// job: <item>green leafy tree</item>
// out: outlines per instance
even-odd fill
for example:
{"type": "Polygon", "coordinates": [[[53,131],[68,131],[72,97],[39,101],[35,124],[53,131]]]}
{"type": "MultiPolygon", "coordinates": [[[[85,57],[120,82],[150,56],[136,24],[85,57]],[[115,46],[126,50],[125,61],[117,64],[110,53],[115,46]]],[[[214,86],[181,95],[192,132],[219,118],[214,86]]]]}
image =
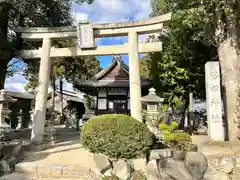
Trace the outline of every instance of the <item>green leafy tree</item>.
{"type": "MultiPolygon", "coordinates": [[[[55,69],[55,73],[53,74],[52,72],[52,79],[58,80],[61,79],[65,79],[70,83],[77,79],[85,80],[86,79],[93,77],[96,73],[100,71],[100,64],[96,57],[92,56],[88,56],[90,57],[78,57],[58,58],[53,58],[52,61],[52,65],[55,69]]],[[[28,88],[35,89],[38,85],[38,75],[39,71],[40,61],[36,60],[30,60],[25,70],[24,74],[28,82],[25,89],[30,89],[28,88]]]]}
{"type": "MultiPolygon", "coordinates": [[[[234,142],[238,140],[239,133],[238,124],[238,120],[236,115],[240,108],[237,103],[239,88],[240,73],[239,68],[239,63],[240,57],[239,53],[240,47],[239,43],[240,35],[240,0],[230,0],[226,1],[220,0],[208,0],[204,1],[198,0],[152,0],[153,11],[153,15],[170,11],[173,12],[173,22],[174,22],[178,19],[184,27],[188,27],[193,30],[191,36],[189,35],[189,31],[181,26],[175,26],[174,30],[184,30],[187,37],[180,33],[177,35],[190,39],[212,45],[212,52],[217,51],[215,58],[209,58],[208,60],[219,60],[220,62],[221,73],[223,89],[223,93],[226,115],[225,117],[228,123],[229,140],[234,142]]],[[[196,60],[192,58],[192,62],[196,62],[196,60]]],[[[185,49],[189,52],[189,47],[185,49]]],[[[196,50],[199,54],[200,49],[196,50]]]]}
{"type": "MultiPolygon", "coordinates": [[[[32,1],[24,0],[2,0],[0,3],[0,37],[1,41],[0,46],[0,89],[4,88],[4,84],[5,78],[7,74],[7,70],[9,61],[14,57],[17,49],[21,49],[21,43],[20,36],[12,32],[16,26],[35,27],[41,27],[62,26],[71,24],[71,10],[72,2],[83,3],[83,2],[92,3],[94,0],[63,0],[59,1],[53,0],[30,0],[32,1]]],[[[29,46],[33,46],[32,42],[29,46]]]]}
{"type": "Polygon", "coordinates": [[[163,97],[168,104],[173,108],[179,104],[179,98],[184,100],[184,108],[182,114],[182,121],[181,126],[184,126],[185,112],[189,105],[189,93],[193,92],[195,98],[201,99],[205,99],[205,85],[204,66],[207,61],[212,60],[218,60],[217,50],[214,44],[205,36],[203,27],[205,22],[201,16],[193,17],[191,13],[187,10],[175,11],[171,8],[173,6],[171,1],[165,0],[152,0],[152,11],[151,16],[157,16],[169,12],[173,12],[172,19],[167,25],[165,29],[157,36],[151,36],[148,41],[163,41],[163,52],[151,53],[146,55],[143,59],[145,62],[145,66],[147,70],[149,78],[151,79],[159,95],[163,97]],[[190,19],[196,18],[190,22],[190,19]]]}

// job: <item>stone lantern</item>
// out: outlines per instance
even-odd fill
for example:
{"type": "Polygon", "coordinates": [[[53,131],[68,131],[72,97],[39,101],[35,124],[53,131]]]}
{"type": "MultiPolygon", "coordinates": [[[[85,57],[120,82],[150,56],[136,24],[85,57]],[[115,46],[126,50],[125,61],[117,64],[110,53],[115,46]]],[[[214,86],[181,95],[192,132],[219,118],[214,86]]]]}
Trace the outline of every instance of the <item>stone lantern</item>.
{"type": "Polygon", "coordinates": [[[150,112],[154,113],[158,112],[158,110],[164,99],[159,97],[159,96],[156,95],[156,90],[154,88],[150,88],[149,90],[149,94],[146,96],[142,97],[141,101],[146,103],[147,105],[147,111],[150,112]]]}
{"type": "Polygon", "coordinates": [[[7,93],[4,89],[0,91],[0,137],[1,141],[2,141],[7,133],[11,132],[11,128],[10,125],[7,124],[5,120],[6,120],[7,117],[8,119],[10,112],[11,114],[11,110],[7,109],[10,107],[8,107],[8,103],[15,102],[18,100],[14,99],[7,95],[7,93]]]}
{"type": "Polygon", "coordinates": [[[160,108],[162,104],[164,99],[156,95],[156,91],[154,88],[150,88],[149,90],[149,94],[148,95],[141,98],[141,101],[147,105],[147,110],[144,115],[145,116],[145,120],[147,125],[149,129],[149,130],[153,132],[157,138],[159,138],[161,137],[160,132],[158,127],[162,117],[163,117],[163,112],[160,111],[160,108]]]}

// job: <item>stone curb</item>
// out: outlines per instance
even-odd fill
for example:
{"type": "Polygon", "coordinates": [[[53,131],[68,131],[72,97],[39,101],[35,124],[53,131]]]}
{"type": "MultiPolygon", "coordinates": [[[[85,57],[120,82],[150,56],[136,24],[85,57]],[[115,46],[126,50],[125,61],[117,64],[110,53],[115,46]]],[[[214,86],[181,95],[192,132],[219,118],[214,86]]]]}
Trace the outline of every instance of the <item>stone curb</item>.
{"type": "Polygon", "coordinates": [[[42,176],[61,177],[94,177],[95,175],[94,171],[85,167],[81,165],[41,165],[33,165],[29,163],[18,163],[20,164],[16,164],[15,171],[15,172],[20,173],[22,173],[31,176],[42,176]]]}
{"type": "Polygon", "coordinates": [[[206,156],[208,160],[208,162],[212,163],[213,165],[217,167],[222,165],[227,164],[227,162],[231,161],[235,163],[236,164],[240,164],[240,155],[232,156],[223,155],[221,156],[206,156]]]}

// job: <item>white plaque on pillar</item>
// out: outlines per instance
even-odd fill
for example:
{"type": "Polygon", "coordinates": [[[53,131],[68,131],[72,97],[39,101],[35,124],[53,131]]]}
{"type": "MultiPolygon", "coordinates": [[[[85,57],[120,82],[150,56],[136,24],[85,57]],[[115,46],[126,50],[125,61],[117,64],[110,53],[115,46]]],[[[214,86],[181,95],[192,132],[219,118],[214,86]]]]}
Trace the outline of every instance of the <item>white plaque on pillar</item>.
{"type": "Polygon", "coordinates": [[[94,48],[95,46],[94,36],[93,32],[93,28],[92,23],[88,22],[80,22],[78,25],[77,29],[78,37],[78,45],[81,49],[94,48]]]}
{"type": "Polygon", "coordinates": [[[208,130],[208,135],[212,141],[224,141],[225,139],[225,130],[223,122],[222,113],[221,93],[220,78],[219,62],[213,61],[211,62],[207,62],[205,65],[205,72],[206,94],[207,110],[208,130]]]}

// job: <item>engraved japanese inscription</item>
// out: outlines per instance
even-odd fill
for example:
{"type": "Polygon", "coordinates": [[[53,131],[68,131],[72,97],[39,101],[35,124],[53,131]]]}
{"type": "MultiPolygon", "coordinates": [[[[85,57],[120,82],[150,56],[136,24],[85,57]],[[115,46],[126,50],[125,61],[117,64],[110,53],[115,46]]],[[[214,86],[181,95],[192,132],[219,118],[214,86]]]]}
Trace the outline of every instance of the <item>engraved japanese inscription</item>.
{"type": "Polygon", "coordinates": [[[213,114],[211,117],[212,121],[216,123],[217,122],[221,122],[221,118],[223,118],[218,114],[213,114]]]}
{"type": "Polygon", "coordinates": [[[212,105],[219,105],[221,103],[219,99],[217,98],[213,98],[213,100],[212,98],[210,102],[211,104],[212,105]]]}
{"type": "Polygon", "coordinates": [[[217,92],[219,90],[219,86],[217,85],[212,85],[211,84],[210,89],[212,92],[217,92]]]}
{"type": "Polygon", "coordinates": [[[208,133],[210,137],[211,140],[218,141],[224,141],[225,137],[225,133],[223,124],[222,111],[222,103],[221,96],[220,79],[219,62],[208,62],[205,66],[206,89],[206,95],[207,109],[208,129],[208,133]]]}
{"type": "Polygon", "coordinates": [[[95,46],[94,36],[93,31],[93,27],[91,23],[82,23],[82,24],[80,23],[77,28],[78,38],[78,46],[83,49],[86,48],[94,48],[95,46]]]}
{"type": "Polygon", "coordinates": [[[218,71],[214,69],[214,71],[213,69],[210,73],[210,77],[213,79],[217,79],[219,76],[219,75],[218,71]]]}

